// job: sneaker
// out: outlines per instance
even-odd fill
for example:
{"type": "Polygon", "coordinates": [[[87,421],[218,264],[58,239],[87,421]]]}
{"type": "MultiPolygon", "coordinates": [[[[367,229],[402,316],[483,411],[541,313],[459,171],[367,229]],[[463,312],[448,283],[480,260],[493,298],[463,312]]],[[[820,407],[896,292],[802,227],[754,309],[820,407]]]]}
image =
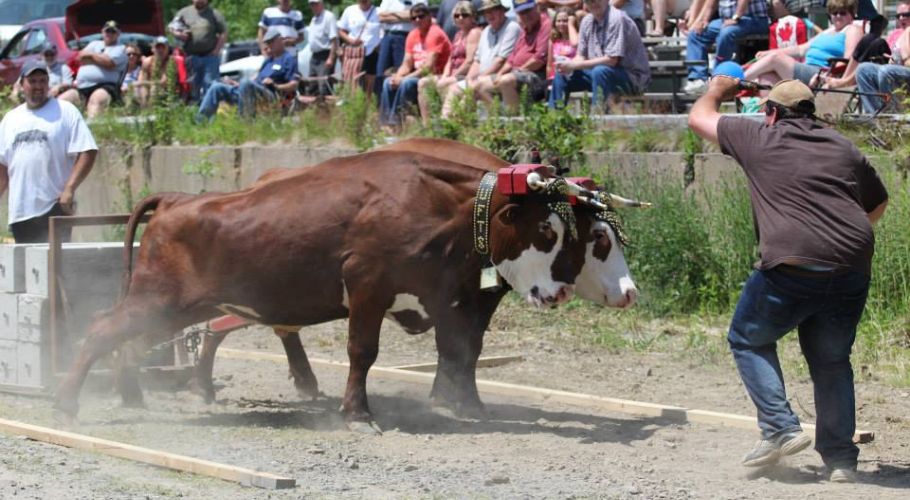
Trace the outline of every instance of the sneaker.
{"type": "Polygon", "coordinates": [[[856,470],[851,467],[834,467],[830,474],[829,481],[833,483],[855,483],[857,478],[856,470]]]}
{"type": "Polygon", "coordinates": [[[772,465],[776,463],[783,457],[795,454],[805,449],[812,443],[812,439],[801,431],[794,431],[769,440],[761,440],[756,445],[744,458],[742,462],[743,466],[758,467],[772,465]]]}
{"type": "Polygon", "coordinates": [[[690,80],[684,85],[683,90],[684,93],[692,95],[701,95],[705,93],[707,89],[707,82],[704,80],[697,79],[699,80],[690,80]]]}

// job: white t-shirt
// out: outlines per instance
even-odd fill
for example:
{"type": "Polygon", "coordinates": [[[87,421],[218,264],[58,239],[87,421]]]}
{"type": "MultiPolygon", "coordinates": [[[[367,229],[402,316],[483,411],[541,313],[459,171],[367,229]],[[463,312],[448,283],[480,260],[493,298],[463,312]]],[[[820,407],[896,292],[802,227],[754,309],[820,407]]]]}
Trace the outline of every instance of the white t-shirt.
{"type": "Polygon", "coordinates": [[[30,110],[25,103],[7,113],[0,122],[0,163],[8,167],[9,187],[9,224],[33,218],[47,213],[57,201],[71,174],[77,155],[82,152],[98,149],[94,139],[81,114],[71,103],[52,98],[38,110],[30,110]]]}
{"type": "Polygon", "coordinates": [[[338,38],[337,32],[336,19],[332,12],[325,9],[320,15],[315,16],[311,19],[307,33],[309,37],[308,41],[311,52],[315,53],[330,49],[332,40],[338,38]]]}
{"type": "Polygon", "coordinates": [[[521,34],[521,27],[515,22],[507,20],[501,27],[499,31],[493,31],[492,26],[488,25],[483,29],[478,45],[476,57],[481,72],[486,71],[497,57],[505,59],[511,54],[521,34]]]}
{"type": "Polygon", "coordinates": [[[343,12],[341,18],[338,23],[336,28],[347,31],[350,37],[363,40],[364,51],[367,56],[371,55],[376,48],[380,43],[381,36],[380,29],[379,15],[375,6],[371,6],[367,11],[363,11],[357,3],[346,8],[343,12]],[[361,33],[361,29],[364,25],[366,22],[366,26],[361,33]]]}
{"type": "Polygon", "coordinates": [[[81,64],[76,76],[76,86],[80,89],[86,88],[105,83],[119,84],[126,70],[128,61],[125,45],[119,43],[115,45],[107,46],[100,40],[96,40],[89,43],[84,50],[104,54],[108,56],[113,60],[115,67],[111,69],[106,69],[94,64],[81,64]]]}
{"type": "MultiPolygon", "coordinates": [[[[396,13],[402,11],[409,11],[413,5],[420,4],[426,4],[426,0],[382,0],[379,6],[378,10],[380,14],[396,13]]],[[[414,28],[411,22],[401,22],[399,23],[383,23],[382,27],[386,32],[391,31],[402,31],[409,32],[414,28]]]]}

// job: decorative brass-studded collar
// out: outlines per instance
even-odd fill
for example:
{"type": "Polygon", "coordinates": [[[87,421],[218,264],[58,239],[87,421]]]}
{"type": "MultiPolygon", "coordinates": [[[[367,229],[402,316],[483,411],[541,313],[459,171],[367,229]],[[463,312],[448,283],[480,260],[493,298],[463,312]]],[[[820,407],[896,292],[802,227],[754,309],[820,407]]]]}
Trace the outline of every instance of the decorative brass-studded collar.
{"type": "Polygon", "coordinates": [[[490,221],[490,208],[493,191],[496,187],[497,173],[490,172],[485,174],[481,180],[474,203],[473,216],[473,229],[474,247],[477,252],[482,255],[486,255],[490,253],[489,229],[490,221]]]}

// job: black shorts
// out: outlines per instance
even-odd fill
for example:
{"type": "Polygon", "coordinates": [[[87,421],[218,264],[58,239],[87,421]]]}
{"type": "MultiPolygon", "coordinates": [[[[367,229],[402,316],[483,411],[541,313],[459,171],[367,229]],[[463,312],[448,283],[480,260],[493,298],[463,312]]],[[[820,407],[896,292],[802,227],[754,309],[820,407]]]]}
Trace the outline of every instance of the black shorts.
{"type": "Polygon", "coordinates": [[[364,57],[363,63],[360,70],[364,72],[368,75],[377,75],[377,66],[378,62],[379,48],[378,47],[369,55],[364,57]]]}
{"type": "Polygon", "coordinates": [[[89,98],[97,89],[105,89],[111,97],[113,103],[120,103],[122,99],[120,90],[115,83],[103,83],[94,86],[77,89],[82,98],[83,102],[87,102],[89,98]]]}
{"type": "MultiPolygon", "coordinates": [[[[44,214],[33,218],[14,223],[9,226],[15,240],[16,244],[27,243],[47,243],[49,239],[49,218],[52,216],[61,216],[68,215],[62,209],[60,203],[55,203],[51,210],[44,214]]],[[[63,233],[63,241],[68,242],[71,236],[71,228],[63,233]]]]}

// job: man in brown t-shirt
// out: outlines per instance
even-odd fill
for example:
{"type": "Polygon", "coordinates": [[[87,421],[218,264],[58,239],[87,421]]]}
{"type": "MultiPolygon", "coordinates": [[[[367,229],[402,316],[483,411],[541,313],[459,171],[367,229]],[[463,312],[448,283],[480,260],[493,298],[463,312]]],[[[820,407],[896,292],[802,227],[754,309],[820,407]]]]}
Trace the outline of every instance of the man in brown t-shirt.
{"type": "Polygon", "coordinates": [[[855,429],[855,399],[850,354],[868,291],[874,247],[873,224],[883,215],[889,197],[875,170],[851,142],[832,129],[821,127],[814,119],[814,95],[808,87],[794,79],[778,82],[764,103],[766,117],[763,123],[746,118],[722,117],[718,112],[721,101],[733,99],[740,83],[734,78],[716,77],[709,84],[708,92],[693,105],[688,124],[698,135],[719,144],[723,152],[737,160],[747,176],[761,259],[746,283],[731,322],[728,339],[740,376],[756,407],[762,439],[742,461],[745,466],[774,465],[781,457],[799,452],[811,444],[811,438],[803,433],[798,419],[788,404],[775,342],[796,327],[815,388],[817,426],[815,447],[830,471],[832,482],[850,482],[855,478],[858,450],[852,440],[855,429]]]}

